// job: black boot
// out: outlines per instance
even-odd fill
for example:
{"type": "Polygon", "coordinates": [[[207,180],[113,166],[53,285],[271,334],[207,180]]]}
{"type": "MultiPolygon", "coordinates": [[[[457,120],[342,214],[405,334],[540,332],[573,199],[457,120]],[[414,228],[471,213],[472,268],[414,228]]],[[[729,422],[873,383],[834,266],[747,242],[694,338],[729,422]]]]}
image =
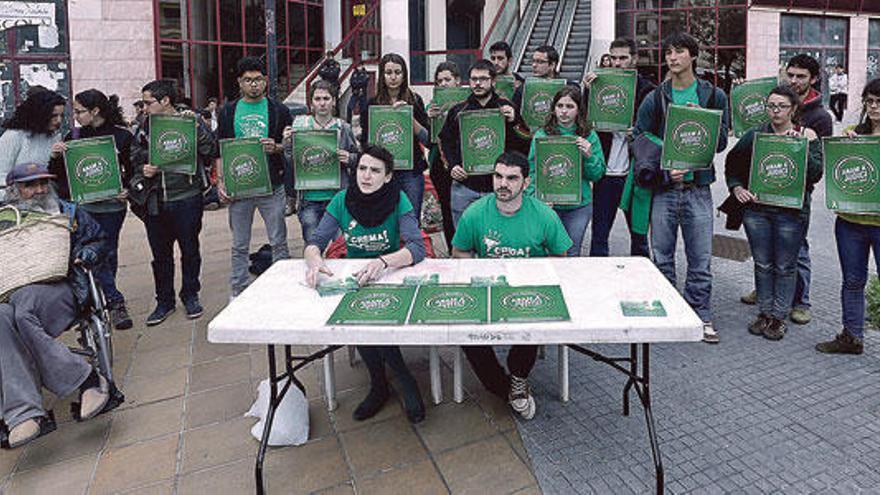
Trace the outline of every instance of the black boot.
{"type": "Polygon", "coordinates": [[[411,423],[415,424],[424,420],[425,416],[425,408],[418,385],[405,363],[398,346],[387,346],[382,348],[384,360],[391,368],[394,373],[395,378],[400,386],[405,410],[407,417],[411,423]]]}
{"type": "Polygon", "coordinates": [[[384,362],[380,348],[373,346],[358,346],[357,349],[361,356],[369,372],[371,381],[371,387],[367,396],[358,406],[353,413],[353,418],[357,421],[362,421],[370,418],[376,415],[382,408],[389,396],[387,380],[385,376],[384,367],[384,362]]]}

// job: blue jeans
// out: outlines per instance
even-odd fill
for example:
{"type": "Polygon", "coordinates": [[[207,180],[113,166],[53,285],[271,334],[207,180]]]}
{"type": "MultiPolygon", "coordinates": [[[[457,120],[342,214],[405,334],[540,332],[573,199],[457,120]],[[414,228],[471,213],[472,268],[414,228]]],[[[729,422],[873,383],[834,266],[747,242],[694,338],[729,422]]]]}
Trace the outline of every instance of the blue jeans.
{"type": "Polygon", "coordinates": [[[845,331],[855,338],[864,339],[865,301],[865,288],[868,278],[868,270],[869,254],[872,249],[877,272],[880,273],[880,227],[856,224],[838,217],[835,224],[835,234],[839,259],[843,278],[841,289],[842,318],[845,331]]]}
{"type": "Polygon", "coordinates": [[[566,231],[573,242],[572,246],[567,252],[567,256],[572,257],[580,256],[585,232],[590,222],[593,212],[593,204],[589,204],[572,209],[565,209],[553,208],[562,222],[566,231]]]}
{"type": "Polygon", "coordinates": [[[107,236],[106,245],[107,254],[105,258],[95,271],[95,276],[105,295],[108,306],[112,307],[124,304],[124,297],[116,286],[116,278],[118,267],[118,248],[120,232],[126,215],[126,209],[116,212],[100,212],[88,213],[98,223],[107,236]]]}
{"type": "Polygon", "coordinates": [[[655,192],[653,197],[651,217],[651,241],[655,264],[673,286],[676,286],[675,254],[679,228],[681,229],[687,261],[687,271],[684,294],[685,299],[704,322],[710,322],[712,318],[711,306],[712,274],[711,269],[713,222],[713,207],[710,187],[707,185],[668,189],[655,192]]]}
{"type": "Polygon", "coordinates": [[[238,296],[248,285],[250,278],[248,270],[249,264],[249,253],[254,213],[258,209],[265,226],[268,239],[272,249],[272,259],[273,263],[281,259],[290,258],[287,239],[287,231],[284,213],[286,195],[284,187],[277,187],[272,195],[235,200],[230,203],[228,209],[229,226],[233,236],[231,250],[231,266],[230,283],[232,296],[238,296]]]}
{"type": "Polygon", "coordinates": [[[200,288],[199,278],[201,263],[199,236],[202,226],[203,200],[201,193],[182,200],[160,203],[160,212],[157,216],[146,215],[145,220],[147,235],[153,258],[152,264],[157,304],[167,307],[173,307],[175,302],[174,291],[174,242],[178,244],[181,254],[182,285],[179,295],[182,301],[197,299],[200,288]]]}
{"type": "Polygon", "coordinates": [[[301,225],[302,233],[305,247],[312,243],[312,237],[325,213],[327,207],[330,201],[316,201],[302,200],[297,214],[301,225]]]}
{"type": "Polygon", "coordinates": [[[788,317],[796,282],[797,254],[803,239],[806,221],[798,210],[787,211],[757,207],[750,207],[745,210],[743,221],[754,261],[756,300],[760,313],[782,320],[788,317]]]}
{"type": "Polygon", "coordinates": [[[399,182],[401,189],[412,204],[417,221],[421,224],[421,212],[424,193],[424,184],[425,186],[424,175],[420,172],[408,170],[404,171],[397,171],[393,174],[399,182]]]}
{"type": "Polygon", "coordinates": [[[809,245],[806,237],[809,227],[809,218],[807,218],[805,227],[804,238],[799,250],[797,259],[796,282],[792,303],[793,307],[810,308],[809,294],[811,278],[811,262],[809,252],[809,245]]]}
{"type": "Polygon", "coordinates": [[[488,192],[480,192],[472,190],[462,183],[453,180],[451,187],[451,209],[454,226],[456,227],[464,211],[470,204],[484,196],[492,193],[488,192]]]}
{"type": "MultiPolygon", "coordinates": [[[[615,221],[626,180],[626,176],[605,176],[593,185],[593,199],[592,228],[590,250],[590,256],[609,256],[609,238],[611,230],[615,221]]],[[[630,237],[630,256],[649,256],[647,235],[633,232],[630,227],[629,231],[630,237]]],[[[631,217],[627,212],[625,216],[628,226],[631,225],[631,217]]]]}

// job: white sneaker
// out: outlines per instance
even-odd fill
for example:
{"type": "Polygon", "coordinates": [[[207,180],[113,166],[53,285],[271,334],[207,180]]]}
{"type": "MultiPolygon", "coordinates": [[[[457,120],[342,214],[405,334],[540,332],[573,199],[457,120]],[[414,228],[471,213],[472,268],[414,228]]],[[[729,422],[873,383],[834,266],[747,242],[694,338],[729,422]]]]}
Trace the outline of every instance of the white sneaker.
{"type": "Polygon", "coordinates": [[[511,382],[509,394],[509,403],[513,410],[522,416],[524,419],[529,420],[533,418],[536,412],[536,404],[530,392],[530,388],[526,379],[524,379],[511,375],[511,382]]]}
{"type": "Polygon", "coordinates": [[[703,342],[711,344],[716,344],[720,342],[720,337],[714,328],[712,322],[703,322],[703,342]]]}

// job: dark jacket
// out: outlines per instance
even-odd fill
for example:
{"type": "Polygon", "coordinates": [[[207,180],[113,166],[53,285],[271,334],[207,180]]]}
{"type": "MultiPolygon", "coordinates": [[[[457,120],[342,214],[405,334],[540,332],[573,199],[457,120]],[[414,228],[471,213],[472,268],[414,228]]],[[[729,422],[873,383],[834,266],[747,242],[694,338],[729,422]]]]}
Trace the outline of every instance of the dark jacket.
{"type": "MultiPolygon", "coordinates": [[[[651,92],[644,100],[638,109],[635,134],[648,132],[663,140],[665,132],[665,122],[667,106],[672,102],[672,82],[668,79],[651,92]]],[[[727,96],[724,91],[708,81],[697,79],[697,93],[701,107],[711,109],[722,110],[723,113],[717,152],[721,152],[727,147],[730,124],[730,113],[727,96]]],[[[708,170],[694,171],[694,182],[698,185],[708,185],[715,181],[715,171],[713,165],[708,170]]],[[[662,187],[671,187],[672,183],[668,173],[664,171],[663,176],[662,187]]]]}
{"type": "Polygon", "coordinates": [[[70,263],[68,273],[68,279],[72,287],[77,303],[81,306],[88,301],[89,287],[87,278],[83,270],[73,264],[78,259],[82,261],[85,267],[93,269],[101,263],[106,255],[106,235],[99,225],[86,211],[67,201],[59,200],[59,208],[61,213],[67,217],[71,230],[70,253],[70,263]]]}
{"type": "Polygon", "coordinates": [[[811,90],[808,100],[800,110],[798,120],[800,124],[813,130],[820,138],[833,136],[833,124],[831,115],[823,105],[821,93],[811,90]]]}
{"type": "MultiPolygon", "coordinates": [[[[656,88],[656,85],[650,80],[638,74],[637,81],[635,107],[637,112],[647,95],[656,88]]],[[[597,132],[605,159],[607,164],[613,140],[613,132],[597,132]]],[[[585,90],[583,96],[582,108],[588,108],[589,90],[585,90]]],[[[633,115],[633,123],[635,123],[636,115],[633,115]]]]}
{"type": "MultiPolygon", "coordinates": [[[[421,97],[413,91],[414,101],[412,105],[413,111],[413,117],[420,125],[426,129],[430,129],[430,120],[425,109],[425,105],[421,97]]],[[[369,142],[369,107],[373,105],[379,105],[375,96],[369,99],[366,109],[361,110],[360,117],[361,132],[360,141],[362,146],[369,142]]],[[[414,135],[412,140],[413,144],[413,153],[414,161],[412,173],[422,173],[427,167],[427,163],[424,157],[419,139],[414,135]]]]}
{"type": "MultiPolygon", "coordinates": [[[[284,104],[268,97],[268,118],[269,122],[268,135],[277,143],[282,143],[284,128],[292,124],[292,119],[289,111],[284,104]]],[[[240,99],[236,99],[224,105],[218,113],[217,139],[226,139],[235,138],[234,123],[236,105],[240,99]]],[[[285,158],[282,152],[272,154],[267,154],[271,183],[276,187],[284,183],[285,158]]]]}

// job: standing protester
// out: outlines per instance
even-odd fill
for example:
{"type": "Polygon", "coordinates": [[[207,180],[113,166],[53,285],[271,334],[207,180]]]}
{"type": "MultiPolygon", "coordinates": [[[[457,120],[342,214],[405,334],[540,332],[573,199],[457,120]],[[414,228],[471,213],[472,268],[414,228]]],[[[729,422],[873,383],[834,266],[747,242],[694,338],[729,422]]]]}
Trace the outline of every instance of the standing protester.
{"type": "Polygon", "coordinates": [[[129,127],[133,134],[136,133],[139,128],[143,126],[143,124],[147,117],[143,101],[139,100],[132,104],[135,108],[135,116],[130,123],[129,127]]]}
{"type": "Polygon", "coordinates": [[[387,53],[379,61],[379,81],[376,95],[370,99],[366,107],[361,113],[361,145],[367,144],[369,137],[369,105],[385,105],[396,106],[411,105],[413,114],[413,169],[396,171],[393,178],[400,183],[400,187],[412,203],[417,220],[421,221],[421,211],[424,192],[424,178],[423,173],[427,166],[420,144],[428,145],[430,140],[429,131],[430,125],[423,101],[418,94],[410,90],[407,65],[403,57],[394,53],[387,53]]]}
{"type": "Polygon", "coordinates": [[[350,124],[352,120],[353,113],[356,108],[360,115],[365,112],[368,100],[368,91],[370,76],[364,67],[360,67],[355,69],[349,79],[350,85],[351,93],[347,108],[346,121],[350,124]]]}
{"type": "Polygon", "coordinates": [[[598,63],[599,68],[611,68],[614,66],[612,60],[611,55],[609,54],[603,54],[600,59],[599,65],[598,63]]]}
{"type": "MultiPolygon", "coordinates": [[[[158,325],[175,311],[174,276],[174,245],[176,241],[181,253],[182,286],[179,295],[189,319],[196,319],[204,313],[199,301],[201,257],[199,243],[199,235],[202,227],[203,199],[201,194],[202,174],[202,163],[217,156],[217,144],[213,134],[205,125],[197,125],[197,156],[194,175],[166,172],[149,163],[149,119],[144,124],[138,131],[132,145],[131,158],[133,174],[129,189],[131,195],[143,195],[139,200],[153,258],[152,267],[155,286],[157,305],[145,321],[148,326],[158,325]]],[[[173,82],[168,80],[155,80],[141,88],[146,114],[177,114],[175,107],[176,90],[173,82]]]]}
{"type": "Polygon", "coordinates": [[[515,87],[519,87],[525,79],[521,75],[513,71],[511,66],[512,60],[512,51],[510,45],[505,41],[499,41],[492,44],[489,49],[490,55],[489,59],[495,66],[497,76],[508,75],[512,75],[515,79],[514,83],[515,87]]]}
{"type": "MultiPolygon", "coordinates": [[[[454,233],[454,226],[451,207],[451,196],[452,178],[447,164],[444,160],[441,152],[439,143],[432,143],[429,151],[428,160],[430,167],[430,178],[436,192],[441,209],[443,230],[448,252],[451,252],[451,243],[454,233]]],[[[435,69],[434,82],[436,87],[458,87],[461,82],[460,72],[458,67],[454,62],[446,61],[439,64],[435,69]]],[[[441,112],[440,107],[432,102],[427,109],[427,113],[430,118],[438,117],[441,112]]]]}
{"type": "Polygon", "coordinates": [[[834,73],[829,76],[830,107],[836,118],[837,122],[842,122],[847,103],[848,93],[848,77],[842,65],[836,65],[834,73]]]}
{"type": "MultiPolygon", "coordinates": [[[[127,211],[127,186],[132,175],[130,152],[133,136],[126,128],[126,124],[116,95],[107,96],[94,88],[75,94],[73,105],[73,114],[80,127],[68,132],[60,146],[63,152],[67,150],[66,142],[76,139],[103,136],[113,136],[117,152],[117,157],[124,191],[115,199],[110,199],[92,203],[83,204],[79,207],[87,212],[100,226],[106,235],[106,255],[101,263],[95,268],[95,276],[105,294],[113,325],[117,329],[128,329],[134,326],[126,308],[124,296],[117,287],[116,278],[118,267],[118,250],[120,233],[127,211]]],[[[56,186],[59,196],[65,200],[70,200],[66,166],[62,155],[51,158],[50,172],[56,176],[56,186]]]]}
{"type": "MultiPolygon", "coordinates": [[[[580,256],[584,236],[592,216],[593,210],[591,184],[601,178],[605,172],[605,162],[600,150],[599,137],[586,120],[586,109],[582,107],[581,90],[571,86],[565,86],[555,95],[551,105],[552,111],[547,118],[546,124],[535,132],[528,157],[530,168],[529,176],[535,177],[537,169],[535,151],[537,139],[555,135],[576,136],[578,147],[581,153],[581,191],[582,199],[579,205],[551,205],[563,224],[573,243],[566,255],[571,256],[580,256]]],[[[531,180],[526,190],[527,195],[532,196],[535,192],[535,182],[531,180]]]]}
{"type": "MultiPolygon", "coordinates": [[[[880,213],[858,215],[839,213],[835,223],[835,236],[842,275],[841,298],[843,329],[833,340],[816,344],[816,348],[819,352],[833,354],[862,354],[864,346],[865,306],[865,288],[868,278],[869,251],[873,250],[876,271],[880,273],[880,213]]],[[[862,93],[863,108],[861,122],[850,135],[867,135],[880,136],[880,79],[874,79],[867,84],[862,93]]]]}
{"type": "MultiPolygon", "coordinates": [[[[0,177],[5,177],[15,165],[28,162],[45,164],[49,162],[50,156],[57,157],[62,153],[60,128],[64,119],[65,99],[55,91],[43,90],[32,93],[16,109],[12,116],[3,123],[4,132],[0,137],[0,177]]],[[[0,201],[4,200],[5,190],[0,186],[0,201]]]]}
{"type": "MultiPolygon", "coordinates": [[[[630,167],[629,143],[632,137],[633,127],[624,132],[597,132],[606,165],[605,175],[593,185],[593,208],[590,256],[609,256],[609,236],[617,215],[617,210],[620,204],[630,167]]],[[[611,43],[609,56],[612,68],[635,69],[637,48],[634,41],[626,38],[618,38],[611,43]]],[[[625,216],[629,227],[630,241],[630,255],[635,256],[649,256],[647,235],[632,231],[632,216],[628,210],[625,216]]],[[[651,81],[639,74],[637,78],[635,108],[638,109],[646,96],[656,87],[651,81]]],[[[590,72],[582,79],[585,89],[584,108],[588,108],[586,103],[589,87],[597,77],[595,72],[590,72]]]]}
{"type": "Polygon", "coordinates": [[[210,129],[214,132],[216,132],[218,127],[218,99],[215,97],[208,97],[205,109],[209,114],[206,119],[210,122],[210,129]]]}
{"type": "MultiPolygon", "coordinates": [[[[541,45],[533,52],[531,61],[532,71],[532,76],[535,77],[549,79],[554,79],[558,77],[557,68],[558,70],[559,55],[556,49],[550,45],[541,45]]],[[[518,112],[522,107],[522,101],[524,89],[524,84],[517,86],[513,96],[513,102],[518,112]]]]}
{"type": "Polygon", "coordinates": [[[219,176],[219,193],[222,200],[229,201],[229,225],[232,233],[230,286],[232,298],[237,297],[249,284],[249,252],[254,212],[258,210],[263,220],[271,249],[273,262],[289,258],[286,226],[284,212],[286,197],[284,185],[285,179],[285,164],[282,145],[284,130],[291,122],[290,114],[282,103],[266,96],[268,81],[263,63],[257,57],[245,57],[238,62],[237,79],[241,97],[224,105],[218,116],[218,139],[259,137],[269,164],[269,176],[273,191],[272,195],[229,200],[222,182],[222,165],[219,158],[214,162],[219,176]]]}
{"type": "MultiPolygon", "coordinates": [[[[713,207],[710,186],[715,180],[714,163],[709,163],[706,170],[695,171],[692,175],[683,170],[663,171],[661,183],[654,191],[651,216],[651,241],[655,264],[672,284],[676,285],[675,255],[679,229],[681,229],[687,260],[687,274],[684,292],[684,297],[704,323],[704,342],[717,343],[719,338],[712,323],[711,298],[712,284],[711,257],[713,226],[713,207]]],[[[635,133],[651,133],[662,140],[664,136],[666,111],[670,103],[722,110],[723,114],[717,151],[726,149],[730,120],[727,95],[713,84],[696,78],[694,71],[699,50],[696,40],[686,33],[674,33],[663,40],[663,52],[669,71],[669,78],[647,96],[639,108],[635,133]]]]}
{"type": "Polygon", "coordinates": [[[811,191],[822,176],[821,144],[813,130],[798,125],[794,121],[800,106],[799,96],[788,86],[779,86],[772,90],[767,99],[766,107],[770,122],[748,131],[727,154],[725,172],[728,189],[743,206],[743,221],[754,261],[755,282],[759,312],[758,318],[747,327],[752,335],[761,335],[770,340],[781,340],[786,332],[785,320],[790,313],[796,280],[796,266],[797,254],[805,234],[810,212],[811,191]],[[806,186],[802,209],[796,209],[757,204],[757,197],[749,189],[749,180],[755,135],[759,132],[785,136],[804,137],[809,140],[809,151],[806,175],[806,186]]]}
{"type": "Polygon", "coordinates": [[[492,175],[470,175],[464,170],[462,159],[460,129],[458,116],[463,111],[489,109],[500,109],[506,120],[505,150],[524,152],[528,149],[529,139],[517,127],[525,127],[523,120],[510,101],[499,96],[495,91],[493,86],[496,75],[495,66],[487,60],[478,60],[470,67],[469,76],[471,94],[466,101],[456,105],[449,110],[445,124],[439,135],[440,148],[453,180],[451,187],[450,202],[453,223],[456,227],[463,212],[471,203],[493,191],[492,175]]]}
{"type": "MultiPolygon", "coordinates": [[[[462,215],[453,242],[453,258],[484,258],[564,256],[572,244],[561,221],[551,208],[535,198],[523,194],[530,182],[528,161],[521,153],[505,152],[497,158],[492,178],[494,193],[475,201],[462,215]]],[[[462,346],[463,350],[475,373],[485,388],[509,403],[512,408],[525,419],[533,418],[537,409],[527,379],[537,359],[538,345],[515,345],[510,348],[507,358],[507,372],[500,364],[492,346],[462,346]]]]}

